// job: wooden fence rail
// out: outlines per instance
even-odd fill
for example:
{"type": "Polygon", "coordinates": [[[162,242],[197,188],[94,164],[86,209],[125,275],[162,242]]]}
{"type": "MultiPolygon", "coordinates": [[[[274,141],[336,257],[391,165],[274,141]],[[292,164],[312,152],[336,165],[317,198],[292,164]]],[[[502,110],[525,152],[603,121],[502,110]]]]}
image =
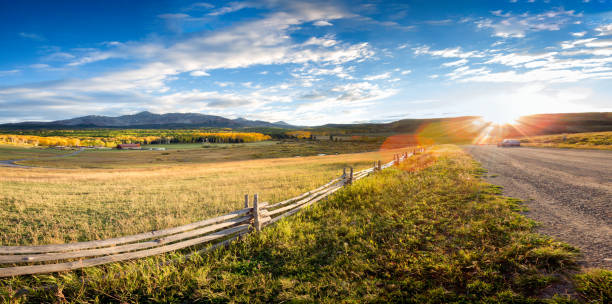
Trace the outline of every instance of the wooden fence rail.
{"type": "Polygon", "coordinates": [[[422,147],[400,154],[394,155],[393,161],[383,164],[379,161],[374,163],[373,167],[356,172],[344,170],[343,176],[334,179],[320,187],[297,196],[271,205],[266,202],[260,202],[257,193],[254,197],[252,207],[248,206],[248,196],[245,196],[245,208],[217,217],[177,227],[148,232],[134,235],[101,240],[74,243],[31,246],[0,246],[0,264],[11,264],[11,266],[0,268],[0,277],[5,277],[66,271],[116,262],[152,256],[208,243],[215,247],[225,245],[251,231],[258,231],[323,199],[345,186],[368,175],[399,163],[418,152],[423,152],[422,147]]]}

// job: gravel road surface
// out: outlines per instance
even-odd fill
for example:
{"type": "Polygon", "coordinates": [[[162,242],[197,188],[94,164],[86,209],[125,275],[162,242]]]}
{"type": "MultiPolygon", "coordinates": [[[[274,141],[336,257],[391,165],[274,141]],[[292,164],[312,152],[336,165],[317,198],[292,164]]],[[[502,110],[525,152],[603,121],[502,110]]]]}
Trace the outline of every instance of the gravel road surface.
{"type": "Polygon", "coordinates": [[[584,255],[583,266],[612,269],[612,151],[557,149],[531,148],[524,147],[516,148],[500,148],[493,146],[467,146],[463,148],[488,171],[488,181],[504,187],[504,195],[523,199],[529,208],[527,216],[541,223],[540,231],[579,248],[584,255]]]}

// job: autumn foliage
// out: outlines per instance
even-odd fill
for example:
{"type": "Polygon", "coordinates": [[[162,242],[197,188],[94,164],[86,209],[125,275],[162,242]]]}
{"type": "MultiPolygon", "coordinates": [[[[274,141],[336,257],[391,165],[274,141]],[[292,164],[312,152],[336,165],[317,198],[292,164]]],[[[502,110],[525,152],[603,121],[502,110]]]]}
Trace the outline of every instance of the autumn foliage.
{"type": "Polygon", "coordinates": [[[271,137],[265,134],[248,132],[208,132],[186,131],[171,131],[167,132],[161,132],[157,135],[140,136],[136,135],[120,135],[100,137],[88,136],[44,136],[30,135],[0,134],[0,143],[21,145],[44,146],[67,146],[71,147],[80,146],[115,147],[119,144],[131,143],[148,144],[190,143],[208,142],[213,143],[242,143],[262,141],[271,139],[271,137]]]}
{"type": "Polygon", "coordinates": [[[307,139],[311,138],[312,134],[311,132],[307,131],[288,131],[290,132],[286,132],[285,134],[291,137],[302,139],[307,139]]]}

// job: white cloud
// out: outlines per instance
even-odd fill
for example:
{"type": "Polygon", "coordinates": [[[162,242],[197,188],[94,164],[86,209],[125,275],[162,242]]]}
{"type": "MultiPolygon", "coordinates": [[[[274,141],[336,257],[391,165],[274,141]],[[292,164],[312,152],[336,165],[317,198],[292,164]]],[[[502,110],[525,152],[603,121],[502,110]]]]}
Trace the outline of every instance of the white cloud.
{"type": "Polygon", "coordinates": [[[112,58],[116,58],[120,56],[111,52],[101,52],[96,50],[92,52],[87,54],[87,55],[69,63],[68,65],[71,66],[76,66],[95,62],[100,61],[106,60],[112,58]]]}
{"type": "MultiPolygon", "coordinates": [[[[348,16],[339,8],[328,4],[288,3],[286,9],[273,12],[259,19],[243,22],[212,32],[194,33],[177,42],[172,42],[152,39],[147,42],[137,43],[132,42],[105,44],[106,50],[92,49],[75,49],[68,53],[56,48],[44,59],[67,62],[71,66],[77,66],[92,62],[114,58],[128,58],[136,68],[115,71],[84,79],[75,79],[20,86],[10,90],[0,88],[0,107],[4,108],[19,102],[22,106],[33,105],[42,112],[51,108],[65,112],[79,104],[79,111],[96,113],[113,110],[119,112],[139,107],[152,108],[166,96],[174,95],[174,100],[179,100],[175,92],[169,95],[170,88],[168,82],[187,72],[194,76],[204,76],[206,72],[217,69],[247,68],[256,65],[306,64],[338,66],[350,62],[360,62],[375,55],[368,43],[349,44],[338,41],[331,36],[313,37],[305,43],[299,43],[290,38],[291,33],[302,24],[322,20],[334,20],[348,16]]],[[[260,85],[244,83],[243,88],[264,93],[260,85]]],[[[334,75],[350,79],[347,70],[335,70],[334,75]]],[[[227,105],[238,106],[243,102],[233,98],[227,105]]],[[[303,80],[304,86],[312,85],[313,78],[303,80]]],[[[273,96],[260,97],[248,96],[257,99],[274,100],[273,96]]],[[[166,15],[166,18],[183,18],[183,15],[166,15]]],[[[250,104],[251,110],[257,110],[257,104],[250,104]]],[[[0,74],[7,75],[15,72],[5,71],[0,74]]],[[[219,87],[230,85],[218,82],[219,87]]],[[[221,105],[219,101],[211,105],[221,105]]],[[[3,118],[11,113],[3,113],[3,118]]],[[[275,90],[283,90],[280,86],[275,90]]]]}
{"type": "Polygon", "coordinates": [[[21,71],[18,69],[14,69],[10,70],[0,70],[0,77],[1,77],[14,74],[18,73],[21,71]]]}
{"type": "Polygon", "coordinates": [[[493,30],[493,35],[498,37],[509,38],[521,38],[525,37],[527,32],[548,31],[555,31],[560,30],[562,26],[568,24],[575,18],[581,16],[572,10],[565,10],[561,8],[556,10],[534,15],[527,13],[516,15],[509,13],[503,14],[501,10],[492,13],[496,16],[495,20],[487,18],[476,21],[477,28],[489,28],[493,30]]]}
{"type": "Polygon", "coordinates": [[[208,15],[213,16],[218,16],[223,15],[237,11],[253,6],[249,3],[245,2],[233,2],[228,5],[229,6],[222,7],[209,13],[208,15]]]}
{"type": "Polygon", "coordinates": [[[205,71],[199,70],[195,70],[197,71],[192,71],[190,74],[190,75],[195,77],[210,76],[210,74],[205,71]]]}
{"type": "Polygon", "coordinates": [[[565,41],[561,43],[561,47],[564,49],[565,49],[573,48],[579,45],[583,45],[589,42],[596,40],[598,38],[589,38],[585,39],[581,39],[572,41],[565,41]]]}
{"type": "Polygon", "coordinates": [[[357,101],[368,101],[377,100],[389,97],[396,94],[398,90],[390,89],[383,89],[378,86],[380,85],[369,83],[371,82],[364,82],[350,83],[346,84],[337,86],[331,89],[332,92],[340,94],[336,98],[336,100],[341,101],[348,101],[352,102],[357,101]]]}
{"type": "Polygon", "coordinates": [[[216,81],[213,83],[221,87],[225,87],[234,85],[234,83],[232,82],[222,82],[216,81]]]}
{"type": "Polygon", "coordinates": [[[313,45],[318,46],[330,47],[335,45],[339,42],[330,37],[325,37],[321,38],[317,37],[311,37],[301,45],[305,46],[309,46],[313,45]]]}
{"type": "Polygon", "coordinates": [[[598,36],[603,36],[612,35],[612,24],[608,24],[606,25],[602,25],[596,28],[595,30],[599,32],[598,36]]]}
{"type": "Polygon", "coordinates": [[[412,73],[412,71],[410,70],[403,70],[402,72],[401,70],[401,75],[406,75],[412,73]]]}
{"type": "Polygon", "coordinates": [[[350,79],[354,78],[348,73],[352,71],[350,71],[346,69],[342,66],[337,66],[335,67],[330,69],[324,68],[312,68],[306,71],[305,75],[312,75],[316,76],[323,75],[332,75],[341,78],[350,79]]]}
{"type": "Polygon", "coordinates": [[[575,32],[571,33],[572,36],[577,37],[582,37],[586,35],[588,33],[585,31],[581,31],[583,32],[575,32]]]}
{"type": "Polygon", "coordinates": [[[473,77],[476,75],[484,75],[488,74],[489,71],[485,68],[472,69],[466,66],[462,66],[462,67],[457,68],[453,71],[444,75],[446,76],[453,80],[469,77],[473,77]]]}
{"type": "Polygon", "coordinates": [[[325,20],[319,20],[315,22],[314,21],[313,25],[319,27],[329,26],[333,26],[333,24],[325,20]]]}
{"type": "Polygon", "coordinates": [[[261,89],[261,85],[257,84],[253,84],[253,82],[249,82],[251,81],[247,82],[243,82],[242,85],[245,87],[252,89],[261,89]]]}
{"type": "Polygon", "coordinates": [[[391,73],[390,72],[387,72],[379,74],[369,76],[362,78],[367,81],[380,80],[387,79],[391,77],[391,73]]]}
{"type": "Polygon", "coordinates": [[[548,52],[550,53],[536,54],[526,54],[508,53],[510,54],[499,53],[495,54],[492,58],[485,62],[487,64],[496,63],[513,67],[527,64],[527,63],[551,61],[557,53],[555,52],[548,52]]]}
{"type": "Polygon", "coordinates": [[[446,67],[452,67],[464,65],[469,62],[468,61],[468,60],[464,58],[460,59],[455,61],[443,63],[442,65],[446,67]]]}
{"type": "Polygon", "coordinates": [[[448,48],[440,50],[432,50],[427,46],[418,47],[413,49],[415,55],[422,55],[426,54],[428,55],[446,58],[463,58],[480,57],[484,57],[484,54],[474,51],[466,52],[462,51],[460,47],[452,48],[448,48]]]}

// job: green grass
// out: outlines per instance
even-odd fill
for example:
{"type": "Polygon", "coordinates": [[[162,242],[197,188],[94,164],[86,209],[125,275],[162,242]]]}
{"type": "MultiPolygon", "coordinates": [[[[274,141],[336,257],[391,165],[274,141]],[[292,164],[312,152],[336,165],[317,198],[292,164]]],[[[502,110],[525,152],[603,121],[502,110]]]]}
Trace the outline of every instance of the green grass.
{"type": "MultiPolygon", "coordinates": [[[[103,303],[107,302],[226,303],[277,303],[281,302],[302,303],[381,303],[392,302],[415,303],[539,303],[550,301],[539,297],[542,291],[559,280],[565,272],[575,268],[576,250],[564,244],[535,233],[535,224],[519,213],[522,208],[517,201],[499,196],[499,188],[481,181],[482,170],[467,156],[456,147],[445,147],[405,162],[401,168],[392,168],[359,181],[318,204],[257,234],[253,234],[227,248],[177,263],[165,263],[172,255],[162,256],[57,275],[13,278],[0,281],[0,294],[6,302],[48,302],[103,303]],[[33,288],[30,293],[16,293],[23,287],[33,288]],[[35,287],[50,284],[54,287],[39,290],[35,287]]],[[[604,289],[607,285],[591,277],[583,279],[585,294],[604,289]]],[[[575,302],[558,296],[554,302],[575,302]]]]}
{"type": "Polygon", "coordinates": [[[243,204],[244,194],[258,194],[261,199],[271,202],[280,201],[318,187],[341,174],[343,167],[351,166],[360,169],[370,166],[374,160],[389,161],[398,150],[392,151],[292,158],[284,158],[193,164],[180,164],[151,168],[107,169],[84,169],[64,170],[40,168],[24,169],[0,167],[0,245],[28,245],[82,241],[127,235],[186,224],[239,209],[243,204]]]}
{"type": "Polygon", "coordinates": [[[29,158],[41,158],[58,156],[64,154],[70,153],[72,151],[64,151],[52,149],[33,147],[20,146],[8,145],[0,144],[0,160],[28,159],[29,158]]]}
{"type": "Polygon", "coordinates": [[[592,149],[612,150],[612,132],[592,132],[590,133],[562,134],[528,137],[521,139],[521,144],[528,146],[544,147],[565,148],[592,149]]]}
{"type": "Polygon", "coordinates": [[[382,142],[339,142],[300,140],[284,140],[282,141],[268,141],[255,143],[233,144],[185,144],[151,145],[146,147],[167,147],[167,151],[101,150],[87,150],[77,155],[63,158],[33,160],[19,163],[26,165],[59,168],[114,168],[155,167],[179,164],[214,163],[228,161],[319,155],[317,154],[337,154],[354,153],[379,150],[382,142]]]}
{"type": "Polygon", "coordinates": [[[586,272],[586,273],[575,276],[576,288],[578,293],[586,303],[612,303],[612,271],[599,269],[595,269],[586,272]]]}
{"type": "Polygon", "coordinates": [[[243,143],[190,143],[160,144],[156,144],[142,145],[143,148],[155,148],[178,149],[211,149],[218,148],[241,147],[248,147],[250,148],[255,147],[268,146],[277,144],[277,141],[259,141],[261,142],[243,143]]]}

